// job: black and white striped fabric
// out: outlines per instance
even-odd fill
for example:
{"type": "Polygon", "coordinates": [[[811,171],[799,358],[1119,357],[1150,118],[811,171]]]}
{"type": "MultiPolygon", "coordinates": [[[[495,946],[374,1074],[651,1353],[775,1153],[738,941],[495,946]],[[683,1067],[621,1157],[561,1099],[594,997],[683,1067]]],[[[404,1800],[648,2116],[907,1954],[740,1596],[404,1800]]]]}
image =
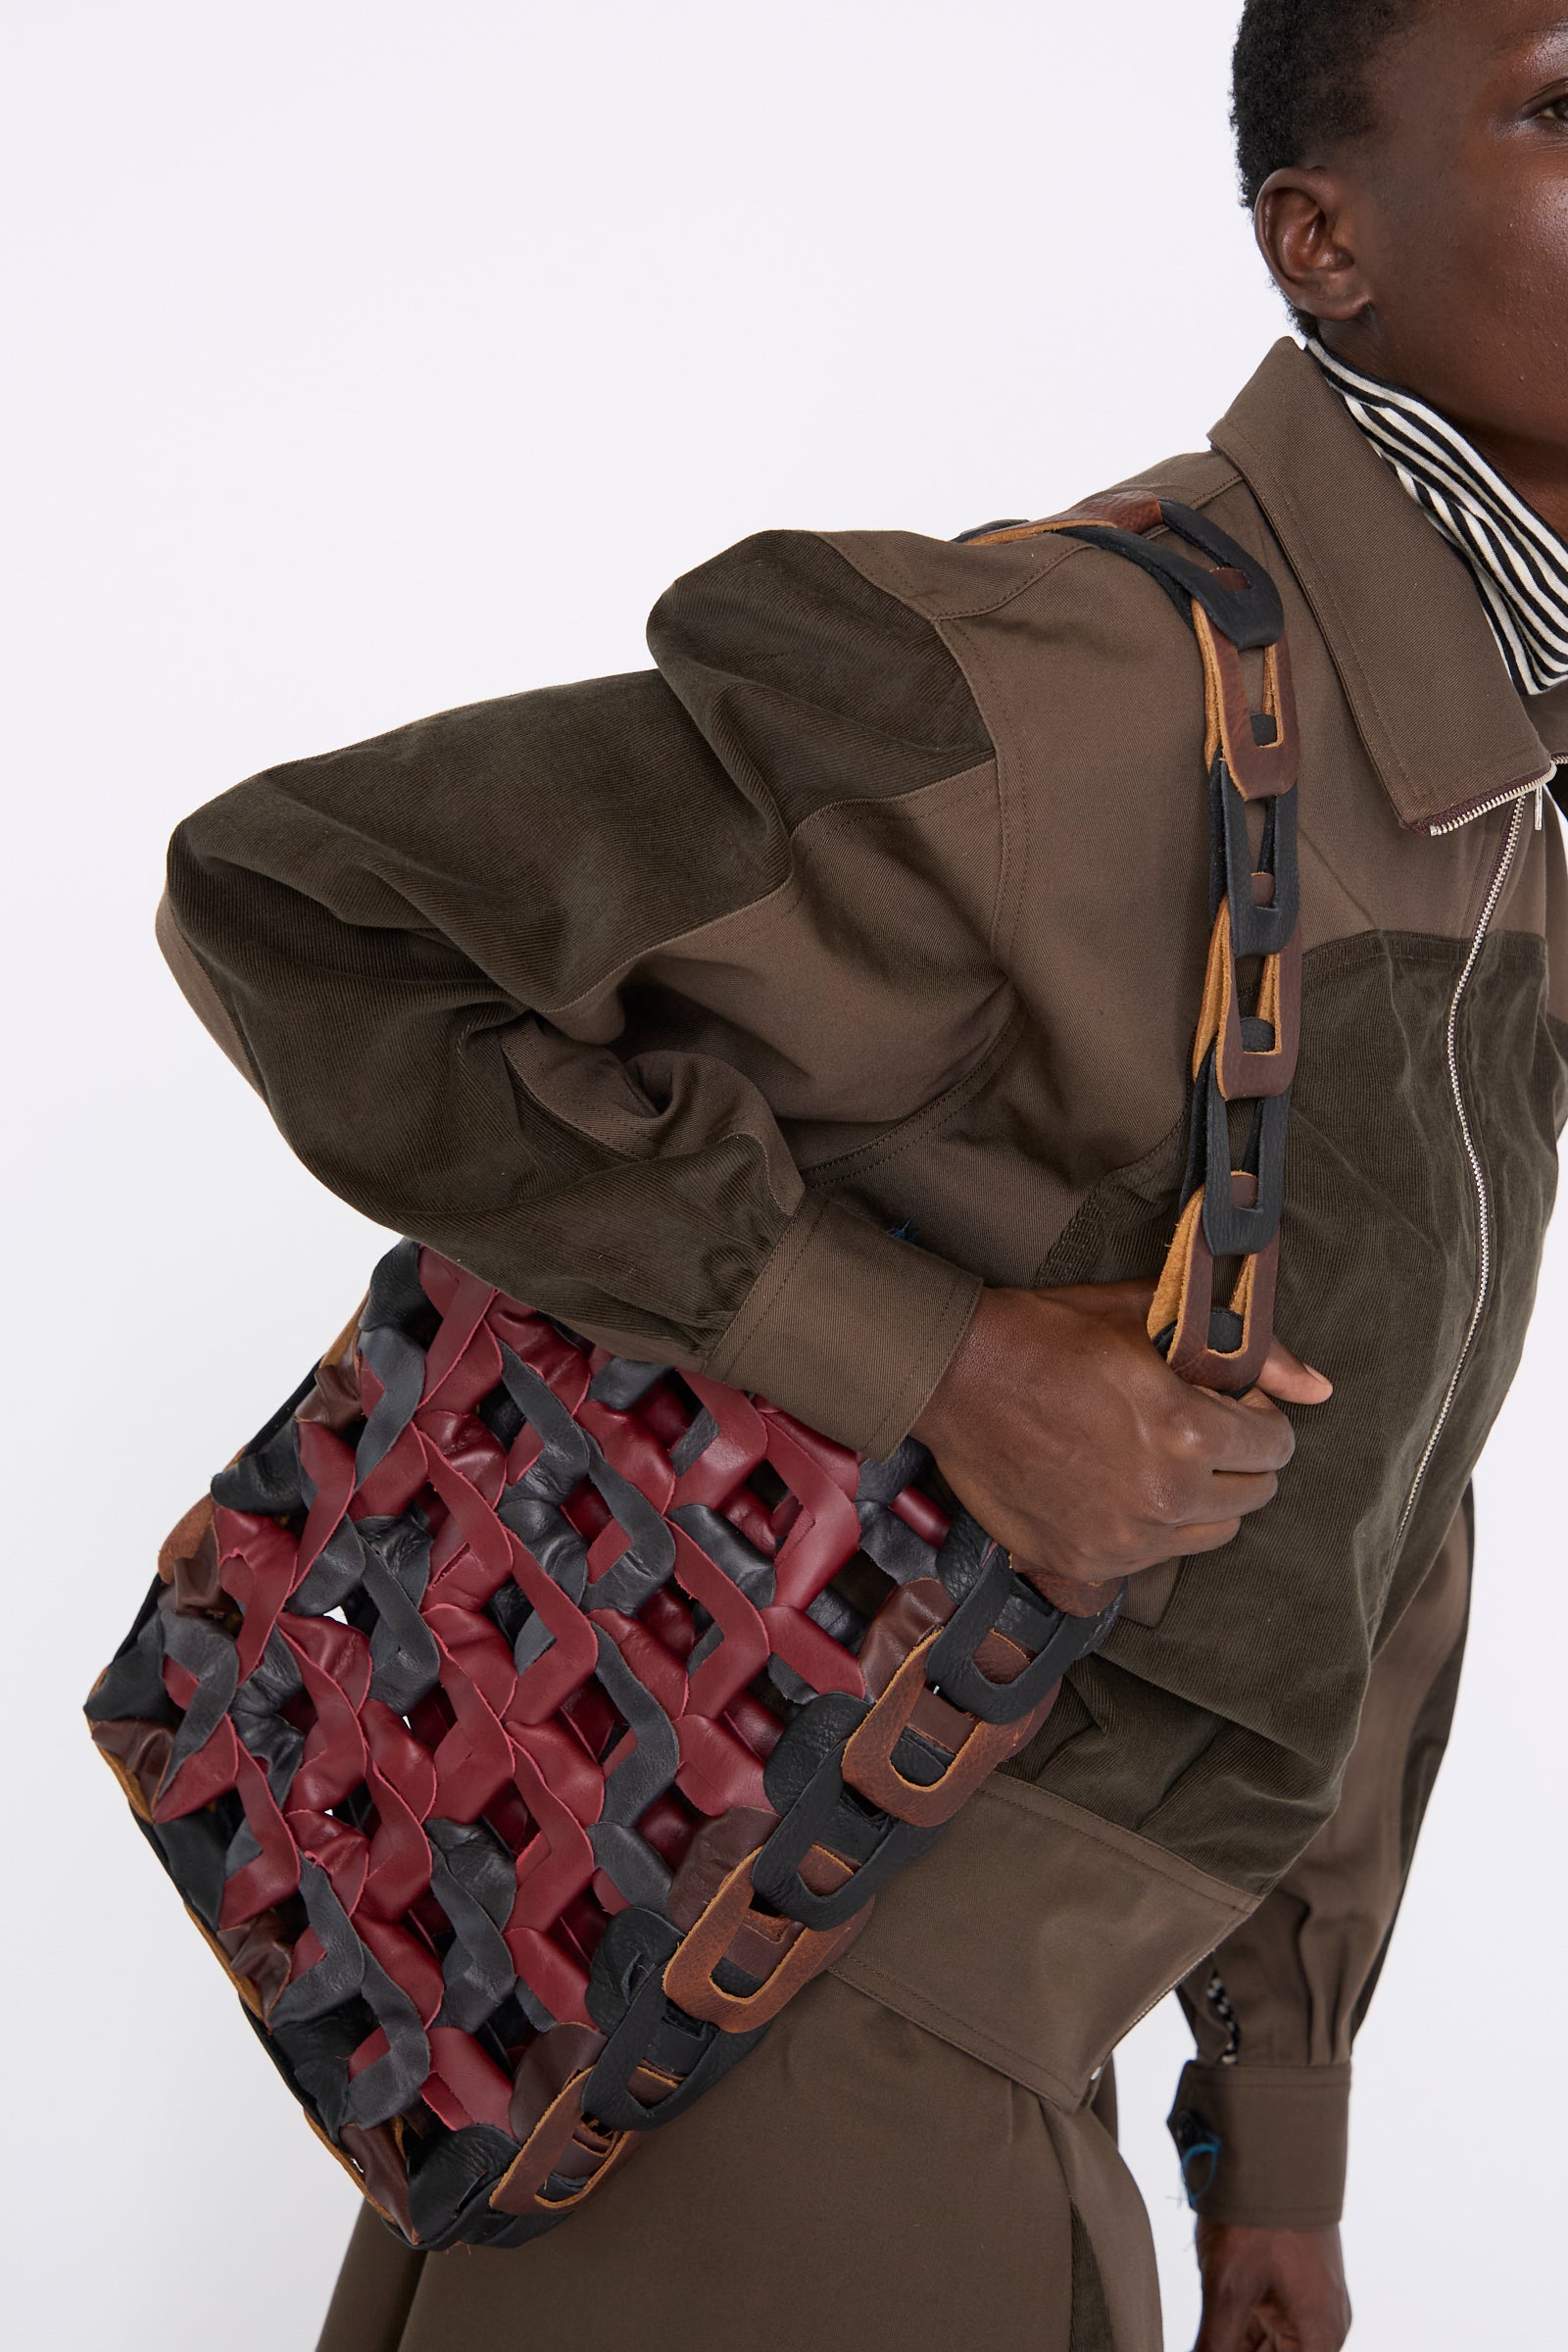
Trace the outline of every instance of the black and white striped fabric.
{"type": "Polygon", "coordinates": [[[1414,395],[1350,368],[1313,338],[1306,346],[1364,432],[1407,491],[1469,564],[1515,685],[1525,694],[1538,694],[1568,681],[1568,547],[1451,424],[1414,395]]]}

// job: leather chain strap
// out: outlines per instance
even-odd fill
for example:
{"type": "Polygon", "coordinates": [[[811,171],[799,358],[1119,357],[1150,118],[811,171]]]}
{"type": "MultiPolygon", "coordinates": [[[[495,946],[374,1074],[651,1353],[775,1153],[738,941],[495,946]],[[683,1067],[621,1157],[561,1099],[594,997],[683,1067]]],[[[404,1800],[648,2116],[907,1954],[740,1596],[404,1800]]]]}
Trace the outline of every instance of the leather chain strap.
{"type": "MultiPolygon", "coordinates": [[[[520,2152],[488,2200],[494,2214],[517,2219],[513,2243],[565,2217],[612,2175],[642,2133],[673,2120],[748,2052],[792,1995],[841,1954],[867,1924],[877,1887],[928,1846],[991,1770],[1026,1746],[1049,1715],[1064,1671],[1102,1645],[1119,1610],[1120,1594],[1097,1616],[1077,1619],[1051,1605],[973,1521],[960,1514],[943,1553],[943,1576],[903,1585],[874,1617],[859,1654],[867,1696],[819,1695],[798,1711],[767,1761],[767,1810],[734,1810],[701,1828],[672,1881],[667,1917],[633,1905],[612,1918],[592,1962],[587,1999],[595,2030],[564,2025],[525,2053],[511,2113],[520,2152]]],[[[1282,608],[1273,585],[1250,556],[1204,517],[1175,502],[1132,491],[1090,502],[1061,517],[969,533],[970,544],[1001,544],[1047,532],[1074,536],[1131,560],[1159,582],[1195,632],[1203,669],[1211,844],[1211,946],[1193,1055],[1191,1141],[1176,1228],[1148,1322],[1152,1342],[1185,1380],[1235,1396],[1253,1385],[1269,1346],[1278,1255],[1286,1127],[1298,1044],[1301,968],[1295,797],[1299,750],[1282,608]],[[1260,707],[1254,709],[1241,657],[1258,655],[1260,707]],[[1168,533],[1209,561],[1197,563],[1152,532],[1168,533]]]]}

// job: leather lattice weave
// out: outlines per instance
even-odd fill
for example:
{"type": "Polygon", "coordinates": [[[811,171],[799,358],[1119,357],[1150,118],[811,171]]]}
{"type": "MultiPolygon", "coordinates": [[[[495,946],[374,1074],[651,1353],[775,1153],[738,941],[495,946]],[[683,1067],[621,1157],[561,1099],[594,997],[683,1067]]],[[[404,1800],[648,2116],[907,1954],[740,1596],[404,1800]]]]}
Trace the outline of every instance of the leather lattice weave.
{"type": "Polygon", "coordinates": [[[477,2197],[504,2176],[561,2084],[562,2061],[526,2063],[561,2040],[565,2061],[593,2056],[605,2037],[589,2004],[589,1973],[609,1921],[626,1910],[669,1920],[673,1880],[704,1823],[773,1823],[763,1767],[801,1702],[832,1693],[865,1707],[859,1653],[871,1616],[902,1588],[929,1592],[949,1520],[916,1484],[921,1448],[870,1463],[739,1391],[607,1356],[428,1251],[404,1243],[380,1264],[357,1333],[175,1531],[135,1629],[88,1703],[94,1727],[180,1892],[216,1941],[299,2097],[373,2197],[417,2243],[520,2232],[477,2197]]]}

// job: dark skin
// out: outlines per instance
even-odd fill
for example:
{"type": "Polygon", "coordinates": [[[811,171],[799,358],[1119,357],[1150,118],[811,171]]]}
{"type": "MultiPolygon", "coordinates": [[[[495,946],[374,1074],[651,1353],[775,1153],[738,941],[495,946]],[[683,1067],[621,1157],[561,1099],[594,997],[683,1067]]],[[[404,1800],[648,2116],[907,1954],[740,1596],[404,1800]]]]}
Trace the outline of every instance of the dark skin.
{"type": "MultiPolygon", "coordinates": [[[[1559,534],[1568,539],[1568,10],[1561,0],[1425,0],[1369,73],[1375,126],[1366,134],[1271,176],[1254,210],[1258,244],[1280,289],[1347,364],[1414,391],[1451,420],[1559,534]]],[[[1058,1596],[1083,1609],[1104,1595],[1093,1589],[1167,1558],[1219,1547],[1271,1496],[1294,1443],[1278,1401],[1312,1405],[1330,1395],[1329,1383],[1276,1344],[1256,1392],[1241,1403],[1185,1391],[1150,1351],[1143,1324],[1149,1288],[1129,1284],[1092,1291],[986,1292],[970,1331],[916,1429],[964,1501],[1058,1596]]],[[[1339,2232],[1245,2229],[1203,2221],[1197,2230],[1204,2312],[1197,2352],[1340,2352],[1351,2326],[1339,2232]]]]}
{"type": "Polygon", "coordinates": [[[1345,152],[1272,176],[1259,195],[1255,222],[1264,257],[1287,298],[1318,319],[1324,343],[1348,364],[1415,391],[1455,424],[1558,533],[1568,538],[1568,9],[1549,0],[1429,0],[1372,69],[1379,127],[1345,152]]]}
{"type": "Polygon", "coordinates": [[[1242,2228],[1200,2220],[1197,2230],[1197,2251],[1203,2291],[1202,2321],[1195,2352],[1338,2352],[1349,2333],[1351,2318],[1339,2230],[1292,2230],[1242,2228]]]}
{"type": "Polygon", "coordinates": [[[1185,1385],[1151,1348],[1147,1327],[1152,1282],[1050,1290],[988,1290],[947,1373],[915,1427],[956,1492],[1054,1599],[1082,1615],[1102,1606],[1120,1579],[1172,1557],[1213,1549],[1235,1538],[1244,1517],[1271,1500],[1295,1444],[1293,1429],[1271,1396],[1311,1404],[1328,1396],[1331,1385],[1275,1342],[1254,1394],[1239,1401],[1185,1385]]]}

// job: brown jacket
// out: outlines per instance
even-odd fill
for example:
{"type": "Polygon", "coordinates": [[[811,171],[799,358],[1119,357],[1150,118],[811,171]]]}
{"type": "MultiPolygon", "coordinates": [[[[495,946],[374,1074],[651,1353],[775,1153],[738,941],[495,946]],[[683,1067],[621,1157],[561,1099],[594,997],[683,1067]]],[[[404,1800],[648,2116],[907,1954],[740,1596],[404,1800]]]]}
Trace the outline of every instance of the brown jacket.
{"type": "MultiPolygon", "coordinates": [[[[1156,1269],[1183,1168],[1187,1062],[1207,934],[1201,673],[1192,638],[1149,578],[1084,543],[1049,537],[979,547],[897,534],[776,532],[743,542],[675,584],[651,616],[654,670],[483,704],[252,779],[186,819],[172,841],[163,939],[183,985],[310,1168],[349,1201],[612,1346],[759,1389],[846,1443],[884,1454],[900,1444],[953,1352],[981,1285],[1107,1280],[1156,1269]]],[[[1279,344],[1200,453],[1139,478],[1204,511],[1264,561],[1284,593],[1300,710],[1304,1018],[1287,1191],[1278,1328],[1337,1382],[1333,1404],[1307,1416],[1280,1496],[1224,1551],[1148,1574],[1103,1655],[1079,1669],[1037,1742],[883,1901],[842,1979],[1053,2100],[1076,2105],[1120,2034],[1183,1976],[1203,2057],[1177,2100],[1222,2144],[1206,2210],[1298,2223],[1337,2212],[1349,2043],[1387,1937],[1452,1701],[1470,1556],[1460,1501],[1520,1356],[1568,1107],[1568,881],[1546,789],[1568,745],[1568,689],[1525,704],[1510,685],[1471,581],[1294,344],[1279,344]]]]}

